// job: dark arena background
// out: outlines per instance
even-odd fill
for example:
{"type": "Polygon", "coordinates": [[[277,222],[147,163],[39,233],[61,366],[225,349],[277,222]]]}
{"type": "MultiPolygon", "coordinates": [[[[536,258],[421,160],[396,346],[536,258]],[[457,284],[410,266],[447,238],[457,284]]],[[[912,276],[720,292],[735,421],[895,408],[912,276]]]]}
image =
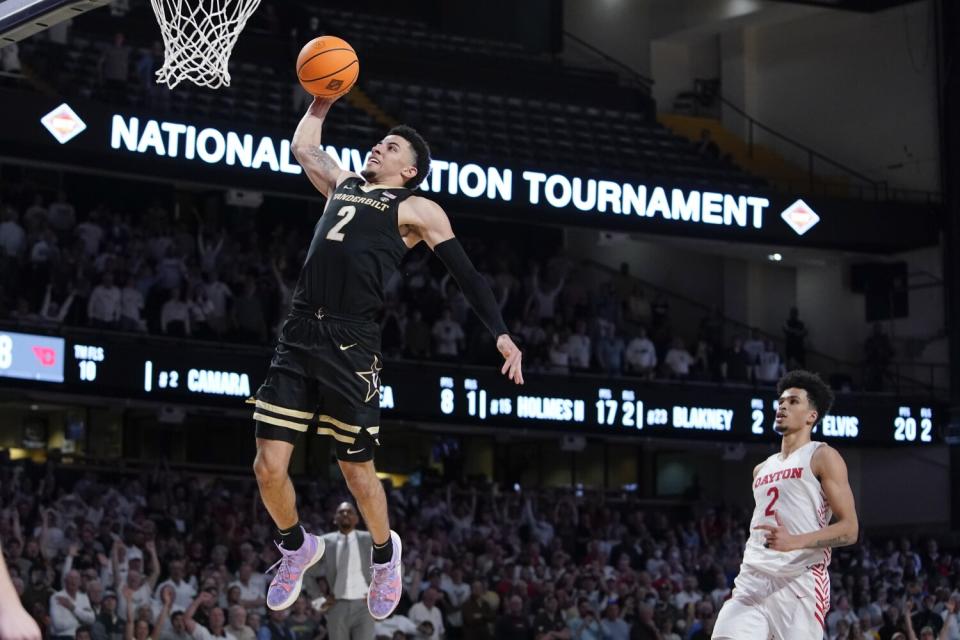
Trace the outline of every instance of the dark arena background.
{"type": "MultiPolygon", "coordinates": [[[[27,638],[10,629],[17,595],[46,639],[337,640],[327,623],[333,585],[312,569],[293,608],[276,613],[264,607],[270,567],[280,558],[255,477],[252,399],[265,376],[313,230],[326,204],[291,153],[291,137],[310,100],[295,75],[296,55],[308,40],[327,33],[349,40],[361,62],[358,84],[332,107],[324,126],[323,146],[345,169],[359,171],[370,148],[396,123],[412,124],[431,143],[434,165],[419,192],[443,206],[475,266],[491,286],[523,356],[524,386],[503,378],[494,342],[440,261],[423,244],[409,252],[387,287],[382,324],[381,431],[375,466],[387,492],[391,527],[404,539],[403,595],[396,616],[375,626],[376,639],[707,639],[738,572],[753,509],[751,470],[781,447],[774,425],[778,378],[796,367],[818,372],[837,394],[834,409],[812,434],[841,452],[860,517],[858,543],[833,550],[824,639],[960,639],[960,128],[960,6],[953,0],[581,0],[378,2],[262,2],[238,36],[225,88],[157,84],[165,47],[151,1],[2,0],[0,6],[0,546],[15,591],[0,597],[0,640],[27,638]],[[95,618],[73,612],[78,593],[87,598],[95,618]],[[173,604],[164,605],[163,585],[174,586],[173,604]]],[[[333,531],[336,506],[351,498],[335,458],[333,439],[306,434],[289,464],[301,523],[315,534],[333,531]]],[[[156,5],[237,5],[240,0],[157,0],[156,5]]]]}

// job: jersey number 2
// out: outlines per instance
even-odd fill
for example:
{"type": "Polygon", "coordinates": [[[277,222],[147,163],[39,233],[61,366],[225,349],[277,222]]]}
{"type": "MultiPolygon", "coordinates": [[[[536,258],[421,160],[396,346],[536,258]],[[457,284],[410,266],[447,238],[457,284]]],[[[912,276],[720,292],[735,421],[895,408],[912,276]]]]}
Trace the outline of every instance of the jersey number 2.
{"type": "Polygon", "coordinates": [[[765,511],[765,515],[771,517],[776,517],[776,512],[773,507],[779,497],[779,492],[777,487],[770,487],[767,492],[768,497],[772,495],[772,498],[765,511]]]}
{"type": "Polygon", "coordinates": [[[354,218],[356,211],[356,207],[352,206],[345,206],[340,209],[337,215],[343,219],[333,226],[325,237],[330,240],[339,241],[343,242],[345,235],[340,231],[354,218]]]}

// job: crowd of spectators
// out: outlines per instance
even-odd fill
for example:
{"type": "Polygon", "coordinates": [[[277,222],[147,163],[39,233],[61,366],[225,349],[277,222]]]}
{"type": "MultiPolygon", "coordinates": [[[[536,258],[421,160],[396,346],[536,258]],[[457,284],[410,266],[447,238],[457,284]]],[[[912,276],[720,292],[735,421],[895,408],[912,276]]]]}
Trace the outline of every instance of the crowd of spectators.
{"type": "MultiPolygon", "coordinates": [[[[298,219],[277,218],[272,210],[224,216],[225,224],[211,223],[198,214],[174,214],[161,197],[133,214],[95,200],[78,208],[63,191],[51,198],[32,192],[7,191],[0,199],[0,318],[35,325],[66,325],[255,344],[271,344],[286,310],[319,208],[298,219]]],[[[590,372],[658,378],[774,383],[786,366],[775,344],[757,335],[725,337],[725,320],[716,308],[704,316],[697,335],[677,335],[667,295],[650,295],[625,267],[615,275],[569,260],[560,253],[560,239],[547,233],[538,234],[535,244],[468,233],[464,240],[469,254],[494,290],[509,328],[521,340],[527,369],[557,373],[590,372]]],[[[382,319],[384,355],[391,358],[453,360],[481,364],[495,363],[498,357],[492,338],[473,314],[454,281],[423,246],[409,253],[398,272],[386,283],[386,307],[382,319]]]]}
{"type": "MultiPolygon", "coordinates": [[[[647,509],[631,494],[576,493],[560,489],[499,493],[494,486],[387,487],[392,526],[404,539],[404,596],[395,616],[377,625],[377,637],[393,640],[485,639],[510,640],[700,640],[707,637],[737,573],[748,525],[746,513],[722,509],[647,509]]],[[[68,468],[17,463],[0,466],[0,544],[25,608],[38,620],[47,638],[90,640],[208,640],[215,637],[237,640],[321,640],[326,637],[324,613],[333,601],[324,577],[310,569],[301,598],[287,612],[265,610],[266,571],[277,558],[269,519],[262,507],[253,480],[182,474],[162,466],[122,480],[68,468]]],[[[830,640],[955,640],[959,639],[960,556],[932,540],[864,540],[856,546],[835,550],[831,566],[832,604],[823,638],[830,640]]],[[[298,488],[300,521],[316,533],[333,530],[333,515],[346,490],[314,481],[298,488]]]]}

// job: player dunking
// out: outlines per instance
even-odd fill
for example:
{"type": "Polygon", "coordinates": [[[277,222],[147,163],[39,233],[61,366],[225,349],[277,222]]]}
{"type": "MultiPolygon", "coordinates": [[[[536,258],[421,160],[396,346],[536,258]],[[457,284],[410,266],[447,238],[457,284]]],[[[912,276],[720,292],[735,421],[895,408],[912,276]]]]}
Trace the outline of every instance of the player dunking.
{"type": "Polygon", "coordinates": [[[300,527],[288,465],[297,438],[302,432],[334,437],[339,466],[372,536],[372,571],[366,604],[376,620],[390,616],[402,596],[400,537],[389,528],[386,498],[373,464],[374,450],[380,443],[379,377],[382,367],[379,327],[373,319],[383,306],[384,286],[407,251],[424,241],[444,263],[477,314],[496,339],[497,348],[505,360],[501,371],[517,384],[522,384],[521,352],[510,338],[491,289],[473,266],[453,232],[446,213],[436,203],[412,193],[430,172],[430,150],[420,134],[406,126],[394,127],[372,150],[360,176],[343,170],[320,146],[323,122],[335,99],[315,99],[301,120],[292,139],[292,151],[315,187],[328,198],[326,208],[317,224],[265,382],[256,392],[255,411],[257,453],[254,466],[261,497],[277,528],[277,545],[282,555],[267,594],[267,607],[275,610],[290,607],[300,594],[304,572],[324,555],[324,541],[300,527]]]}
{"type": "Polygon", "coordinates": [[[787,373],[779,382],[777,388],[779,396],[775,428],[782,436],[781,452],[768,458],[754,469],[753,488],[756,505],[741,567],[731,598],[722,606],[711,637],[715,640],[820,640],[824,633],[824,624],[830,601],[829,565],[832,548],[854,544],[858,536],[858,521],[845,463],[837,451],[824,443],[811,441],[811,431],[829,411],[833,401],[832,391],[816,374],[799,370],[787,373]]]}

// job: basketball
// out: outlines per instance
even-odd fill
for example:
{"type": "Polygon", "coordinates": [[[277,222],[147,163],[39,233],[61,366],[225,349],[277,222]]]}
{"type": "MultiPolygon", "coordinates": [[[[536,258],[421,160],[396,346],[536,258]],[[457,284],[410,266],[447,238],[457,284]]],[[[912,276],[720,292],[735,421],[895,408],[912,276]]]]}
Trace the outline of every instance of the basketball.
{"type": "Polygon", "coordinates": [[[320,36],[308,42],[300,51],[297,61],[297,75],[301,84],[308,93],[321,98],[331,98],[340,96],[348,92],[354,86],[359,74],[359,62],[356,53],[349,43],[342,39],[334,36],[320,36]]]}

